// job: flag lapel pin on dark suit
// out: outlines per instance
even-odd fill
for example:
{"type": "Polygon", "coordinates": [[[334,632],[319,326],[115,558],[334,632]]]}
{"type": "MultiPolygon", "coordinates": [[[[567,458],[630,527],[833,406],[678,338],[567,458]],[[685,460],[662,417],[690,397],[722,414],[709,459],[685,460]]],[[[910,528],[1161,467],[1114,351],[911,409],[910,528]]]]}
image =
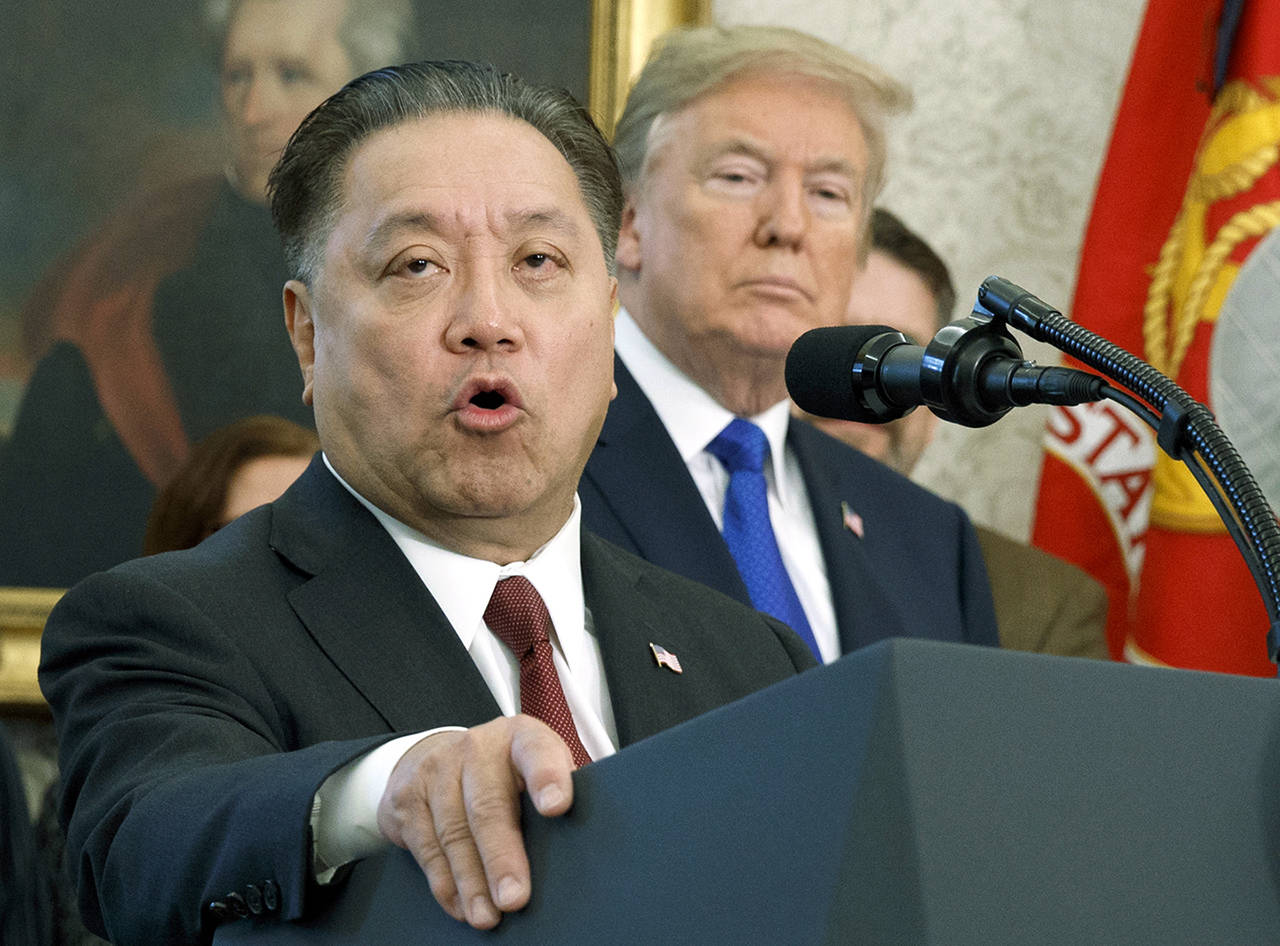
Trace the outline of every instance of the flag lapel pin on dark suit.
{"type": "Polygon", "coordinates": [[[841,513],[843,526],[860,539],[864,537],[865,526],[863,518],[851,508],[847,502],[841,501],[841,513]]]}
{"type": "Polygon", "coordinates": [[[683,670],[678,658],[674,653],[670,652],[660,645],[650,642],[649,647],[656,663],[658,667],[663,667],[677,674],[682,674],[683,670]]]}

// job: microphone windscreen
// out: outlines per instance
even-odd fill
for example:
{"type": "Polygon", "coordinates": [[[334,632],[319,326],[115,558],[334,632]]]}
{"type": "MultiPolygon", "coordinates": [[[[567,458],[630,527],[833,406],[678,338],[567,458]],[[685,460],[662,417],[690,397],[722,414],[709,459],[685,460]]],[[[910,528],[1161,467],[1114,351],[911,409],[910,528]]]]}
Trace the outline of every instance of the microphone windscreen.
{"type": "Polygon", "coordinates": [[[812,329],[800,336],[792,346],[787,356],[785,372],[786,385],[791,397],[801,409],[818,416],[872,422],[884,420],[867,409],[855,388],[854,370],[861,350],[873,339],[887,333],[896,334],[895,330],[887,326],[871,325],[852,325],[812,329]]]}

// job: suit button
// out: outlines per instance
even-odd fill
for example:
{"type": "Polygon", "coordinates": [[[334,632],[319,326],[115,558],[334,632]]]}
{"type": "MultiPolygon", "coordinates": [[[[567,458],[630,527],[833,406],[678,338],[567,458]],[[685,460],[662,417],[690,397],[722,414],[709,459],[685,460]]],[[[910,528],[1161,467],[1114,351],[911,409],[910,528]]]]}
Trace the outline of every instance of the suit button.
{"type": "Polygon", "coordinates": [[[272,880],[266,880],[261,883],[261,891],[264,905],[267,911],[274,912],[280,908],[280,893],[278,885],[272,880]]]}
{"type": "Polygon", "coordinates": [[[244,897],[250,912],[254,915],[261,915],[264,911],[264,898],[256,885],[249,884],[244,887],[244,897]]]}
{"type": "Polygon", "coordinates": [[[207,911],[220,921],[232,920],[236,915],[228,903],[223,900],[213,900],[207,906],[207,911]]]}
{"type": "Polygon", "coordinates": [[[244,896],[237,892],[231,892],[225,896],[225,900],[230,906],[236,916],[241,917],[247,917],[252,915],[244,896]]]}

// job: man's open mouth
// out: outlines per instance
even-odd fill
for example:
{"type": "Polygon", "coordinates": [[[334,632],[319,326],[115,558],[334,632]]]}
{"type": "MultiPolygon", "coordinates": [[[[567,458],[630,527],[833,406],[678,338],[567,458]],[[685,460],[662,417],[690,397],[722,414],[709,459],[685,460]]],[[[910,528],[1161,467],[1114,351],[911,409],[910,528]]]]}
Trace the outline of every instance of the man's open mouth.
{"type": "Polygon", "coordinates": [[[477,393],[469,399],[469,403],[484,410],[496,410],[504,405],[507,400],[504,394],[496,390],[485,390],[477,393]]]}

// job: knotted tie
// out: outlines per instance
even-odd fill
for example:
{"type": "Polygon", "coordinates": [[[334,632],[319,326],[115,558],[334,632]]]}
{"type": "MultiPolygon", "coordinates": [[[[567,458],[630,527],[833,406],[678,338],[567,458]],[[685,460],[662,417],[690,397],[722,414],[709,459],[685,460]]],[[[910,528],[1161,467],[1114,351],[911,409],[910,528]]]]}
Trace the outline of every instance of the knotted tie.
{"type": "Polygon", "coordinates": [[[808,645],[818,659],[822,659],[813,634],[794,587],[785,568],[770,521],[763,464],[769,451],[767,436],[754,423],[735,417],[708,446],[707,450],[719,460],[730,475],[724,509],[723,536],[749,592],[753,605],[788,624],[808,645]]]}
{"type": "Polygon", "coordinates": [[[484,615],[484,621],[517,658],[520,670],[519,684],[521,711],[545,722],[560,736],[571,751],[575,765],[582,766],[592,761],[579,737],[553,661],[553,652],[548,636],[550,617],[545,603],[533,585],[523,575],[498,580],[484,615]]]}

